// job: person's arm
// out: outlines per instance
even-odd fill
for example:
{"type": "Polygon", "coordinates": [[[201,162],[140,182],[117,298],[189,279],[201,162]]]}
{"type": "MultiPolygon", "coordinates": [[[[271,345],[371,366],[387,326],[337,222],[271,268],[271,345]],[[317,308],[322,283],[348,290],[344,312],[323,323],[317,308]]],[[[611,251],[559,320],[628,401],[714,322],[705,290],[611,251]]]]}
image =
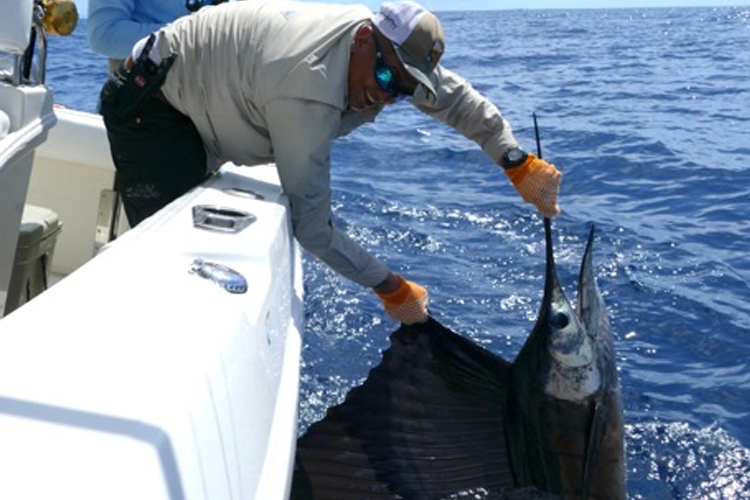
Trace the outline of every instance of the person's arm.
{"type": "Polygon", "coordinates": [[[497,107],[473,88],[470,83],[457,74],[438,65],[432,76],[433,82],[437,92],[437,98],[435,103],[416,97],[411,101],[420,111],[452,127],[469,139],[477,143],[496,164],[500,164],[503,153],[510,148],[518,145],[510,124],[506,121],[497,107]]]}
{"type": "MultiPolygon", "coordinates": [[[[435,103],[416,96],[411,101],[418,109],[452,127],[479,145],[488,156],[498,165],[503,164],[503,155],[512,148],[519,146],[509,123],[505,120],[497,107],[473,88],[467,81],[458,75],[438,65],[433,74],[433,81],[438,94],[435,103]]],[[[544,216],[553,217],[560,212],[556,199],[562,175],[552,165],[530,154],[527,162],[504,171],[524,200],[534,205],[544,216]]]]}
{"type": "Polygon", "coordinates": [[[389,271],[385,265],[366,251],[335,225],[331,208],[330,173],[330,146],[340,127],[341,111],[328,105],[295,99],[278,99],[266,104],[266,119],[274,150],[274,154],[283,190],[290,200],[292,224],[295,236],[301,245],[341,275],[363,286],[370,287],[382,301],[386,313],[394,320],[408,324],[427,321],[428,294],[425,289],[389,271]]]}
{"type": "Polygon", "coordinates": [[[302,246],[343,276],[363,286],[373,287],[385,281],[389,274],[388,268],[365,250],[335,225],[331,208],[330,169],[330,153],[331,141],[336,137],[340,124],[340,110],[324,104],[296,99],[276,99],[266,104],[265,113],[277,167],[284,192],[289,197],[294,235],[302,246]]]}
{"type": "Polygon", "coordinates": [[[153,7],[154,11],[151,22],[141,22],[135,18],[135,4],[137,0],[90,0],[87,23],[87,33],[89,45],[92,51],[117,59],[123,59],[130,55],[130,51],[135,43],[142,38],[159,29],[182,13],[182,8],[171,12],[155,3],[153,7]]]}

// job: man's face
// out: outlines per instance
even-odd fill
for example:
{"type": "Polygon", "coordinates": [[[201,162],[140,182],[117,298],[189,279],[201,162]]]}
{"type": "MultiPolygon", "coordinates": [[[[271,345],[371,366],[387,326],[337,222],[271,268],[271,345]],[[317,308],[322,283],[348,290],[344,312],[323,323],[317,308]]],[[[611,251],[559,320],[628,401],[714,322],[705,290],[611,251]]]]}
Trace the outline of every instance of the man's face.
{"type": "Polygon", "coordinates": [[[373,110],[394,101],[399,90],[410,95],[416,87],[416,82],[404,69],[390,42],[374,30],[370,25],[366,24],[359,29],[352,43],[351,48],[348,78],[348,104],[351,109],[360,112],[365,112],[373,110]],[[393,75],[391,90],[387,90],[377,81],[376,74],[377,67],[381,69],[381,83],[383,72],[391,71],[393,75]]]}

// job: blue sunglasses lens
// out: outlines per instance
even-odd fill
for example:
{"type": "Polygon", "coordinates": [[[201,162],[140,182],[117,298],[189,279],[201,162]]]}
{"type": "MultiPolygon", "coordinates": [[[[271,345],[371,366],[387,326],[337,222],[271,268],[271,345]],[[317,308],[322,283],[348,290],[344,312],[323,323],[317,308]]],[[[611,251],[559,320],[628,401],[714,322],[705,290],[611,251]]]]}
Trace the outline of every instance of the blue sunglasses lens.
{"type": "Polygon", "coordinates": [[[408,97],[408,94],[402,90],[397,81],[394,71],[383,62],[382,54],[378,51],[376,54],[375,75],[376,83],[385,91],[392,95],[394,100],[400,101],[408,97]]]}
{"type": "Polygon", "coordinates": [[[375,76],[377,84],[384,90],[394,95],[394,96],[399,93],[396,84],[395,80],[395,76],[392,70],[388,67],[384,65],[378,65],[375,70],[375,76]]]}

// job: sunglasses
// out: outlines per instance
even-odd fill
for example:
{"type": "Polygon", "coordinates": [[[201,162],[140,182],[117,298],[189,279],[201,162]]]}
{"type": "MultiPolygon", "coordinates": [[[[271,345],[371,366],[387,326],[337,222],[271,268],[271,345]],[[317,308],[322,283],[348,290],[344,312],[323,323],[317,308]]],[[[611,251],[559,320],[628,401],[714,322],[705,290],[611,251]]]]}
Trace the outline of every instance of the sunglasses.
{"type": "Polygon", "coordinates": [[[377,38],[375,37],[376,58],[375,61],[374,74],[376,82],[381,89],[392,95],[395,100],[399,101],[411,96],[411,93],[404,90],[399,83],[394,70],[385,63],[377,38]]]}

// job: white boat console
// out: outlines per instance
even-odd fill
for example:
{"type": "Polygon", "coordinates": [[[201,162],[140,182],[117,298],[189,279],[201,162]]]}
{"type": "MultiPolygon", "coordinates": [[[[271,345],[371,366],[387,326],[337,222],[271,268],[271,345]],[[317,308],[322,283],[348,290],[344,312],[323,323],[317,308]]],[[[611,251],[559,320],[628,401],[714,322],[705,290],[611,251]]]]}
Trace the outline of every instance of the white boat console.
{"type": "MultiPolygon", "coordinates": [[[[4,63],[0,68],[0,236],[0,306],[0,316],[4,308],[11,276],[12,265],[16,249],[18,231],[25,202],[33,160],[35,148],[45,140],[48,132],[55,122],[51,92],[38,81],[24,77],[25,73],[32,75],[23,64],[31,40],[32,26],[32,0],[2,0],[0,4],[3,14],[0,18],[0,54],[4,63]]],[[[42,48],[37,58],[43,59],[45,55],[42,48]]]]}

